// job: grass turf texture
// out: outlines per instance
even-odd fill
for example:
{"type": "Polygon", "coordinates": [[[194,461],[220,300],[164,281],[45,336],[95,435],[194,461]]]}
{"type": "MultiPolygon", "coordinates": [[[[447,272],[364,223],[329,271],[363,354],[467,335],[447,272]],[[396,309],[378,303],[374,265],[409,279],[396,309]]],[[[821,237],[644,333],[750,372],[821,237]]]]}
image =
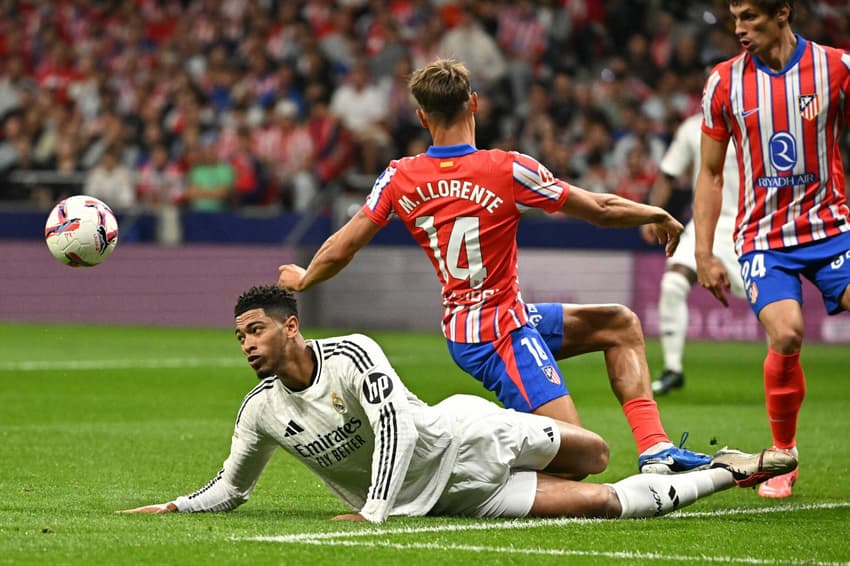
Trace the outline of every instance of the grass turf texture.
{"type": "MultiPolygon", "coordinates": [[[[228,514],[129,516],[113,514],[115,510],[166,501],[200,487],[216,473],[227,454],[236,410],[255,380],[229,330],[0,324],[4,351],[0,365],[0,564],[115,564],[160,563],[191,564],[329,564],[338,562],[380,564],[560,564],[715,562],[743,563],[836,562],[850,560],[847,526],[850,522],[849,379],[847,346],[806,346],[802,357],[808,380],[808,393],[800,419],[801,479],[791,499],[776,501],[761,499],[751,490],[733,489],[703,500],[670,517],[653,520],[608,521],[490,520],[431,518],[394,518],[380,526],[330,522],[331,516],[347,511],[303,468],[282,451],[273,458],[247,504],[228,514]],[[311,536],[285,542],[255,541],[252,537],[276,537],[313,532],[311,536]],[[324,539],[319,533],[354,533],[324,539]]],[[[761,380],[764,344],[690,343],[686,353],[687,387],[658,399],[666,431],[677,442],[680,431],[690,430],[689,448],[711,452],[726,444],[753,452],[769,443],[761,380]]],[[[610,468],[592,481],[613,481],[636,472],[636,450],[624,417],[609,388],[601,355],[589,355],[561,363],[585,426],[605,436],[611,447],[610,468]]],[[[487,394],[477,383],[454,366],[439,334],[368,333],[381,343],[408,386],[428,403],[454,393],[487,394]]],[[[660,356],[656,342],[648,345],[651,365],[657,367],[660,356]]],[[[306,329],[307,337],[330,335],[306,329]]]]}

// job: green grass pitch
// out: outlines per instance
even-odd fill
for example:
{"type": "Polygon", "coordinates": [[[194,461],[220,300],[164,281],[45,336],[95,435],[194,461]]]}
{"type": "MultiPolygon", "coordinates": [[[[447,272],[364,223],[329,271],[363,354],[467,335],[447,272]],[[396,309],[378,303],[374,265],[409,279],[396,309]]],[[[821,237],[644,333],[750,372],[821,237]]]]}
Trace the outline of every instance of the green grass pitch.
{"type": "MultiPolygon", "coordinates": [[[[131,516],[114,514],[115,510],[166,501],[200,487],[217,472],[227,454],[236,410],[255,379],[229,329],[178,329],[18,324],[0,324],[3,354],[0,358],[0,564],[406,564],[536,564],[665,563],[818,564],[850,561],[850,358],[847,346],[806,346],[802,355],[809,387],[799,424],[801,476],[793,498],[781,501],[761,500],[753,490],[734,489],[715,495],[664,519],[620,521],[420,519],[393,518],[381,526],[330,522],[331,516],[346,511],[313,476],[281,451],[273,458],[248,503],[230,514],[131,516]]],[[[764,344],[694,343],[686,351],[687,388],[658,399],[665,428],[675,442],[687,430],[689,448],[711,452],[726,444],[753,452],[769,443],[761,380],[764,344]]],[[[636,450],[624,417],[609,388],[601,355],[590,355],[561,364],[585,425],[606,437],[612,449],[609,469],[593,481],[613,481],[636,472],[636,450]]],[[[486,394],[478,384],[453,365],[440,335],[368,332],[381,343],[409,388],[431,403],[453,393],[486,394]]],[[[648,344],[650,364],[657,369],[660,358],[657,343],[648,344]]],[[[306,337],[329,335],[307,328],[306,337]]]]}

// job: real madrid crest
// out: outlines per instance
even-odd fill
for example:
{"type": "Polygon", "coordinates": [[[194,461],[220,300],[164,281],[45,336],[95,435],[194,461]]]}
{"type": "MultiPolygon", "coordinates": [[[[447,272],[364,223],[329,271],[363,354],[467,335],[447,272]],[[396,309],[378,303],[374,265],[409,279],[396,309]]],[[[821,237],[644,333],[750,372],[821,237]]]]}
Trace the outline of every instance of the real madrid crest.
{"type": "Polygon", "coordinates": [[[341,397],[340,397],[334,392],[332,392],[331,399],[333,408],[337,412],[341,414],[345,414],[347,412],[347,408],[341,397]]]}

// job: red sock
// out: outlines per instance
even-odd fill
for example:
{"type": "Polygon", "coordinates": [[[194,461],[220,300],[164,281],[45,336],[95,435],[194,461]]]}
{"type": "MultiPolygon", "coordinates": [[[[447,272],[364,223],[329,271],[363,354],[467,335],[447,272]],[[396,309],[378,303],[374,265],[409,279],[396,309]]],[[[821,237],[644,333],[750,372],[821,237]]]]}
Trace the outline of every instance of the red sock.
{"type": "Polygon", "coordinates": [[[670,442],[662,426],[656,402],[647,398],[636,398],[623,403],[622,408],[631,428],[637,445],[638,453],[641,453],[658,442],[670,442]]]}
{"type": "Polygon", "coordinates": [[[776,447],[785,449],[794,447],[798,414],[805,395],[806,386],[804,374],[799,359],[799,352],[787,355],[780,354],[769,348],[764,363],[764,381],[766,406],[774,443],[776,447]]]}

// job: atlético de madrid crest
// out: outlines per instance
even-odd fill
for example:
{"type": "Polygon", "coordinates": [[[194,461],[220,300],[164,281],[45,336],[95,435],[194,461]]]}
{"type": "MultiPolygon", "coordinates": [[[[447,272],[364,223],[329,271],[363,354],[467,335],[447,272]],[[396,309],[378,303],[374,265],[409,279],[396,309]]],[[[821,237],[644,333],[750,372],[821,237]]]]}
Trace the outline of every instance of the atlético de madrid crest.
{"type": "Polygon", "coordinates": [[[759,292],[758,287],[754,281],[749,284],[748,293],[749,299],[752,304],[754,304],[758,301],[759,292]]]}
{"type": "Polygon", "coordinates": [[[541,368],[547,380],[556,385],[560,385],[561,381],[560,375],[554,367],[548,365],[541,368]]]}
{"type": "Polygon", "coordinates": [[[800,95],[798,99],[798,104],[800,112],[803,118],[810,120],[814,120],[820,111],[819,95],[815,94],[809,94],[807,95],[800,95]]]}

